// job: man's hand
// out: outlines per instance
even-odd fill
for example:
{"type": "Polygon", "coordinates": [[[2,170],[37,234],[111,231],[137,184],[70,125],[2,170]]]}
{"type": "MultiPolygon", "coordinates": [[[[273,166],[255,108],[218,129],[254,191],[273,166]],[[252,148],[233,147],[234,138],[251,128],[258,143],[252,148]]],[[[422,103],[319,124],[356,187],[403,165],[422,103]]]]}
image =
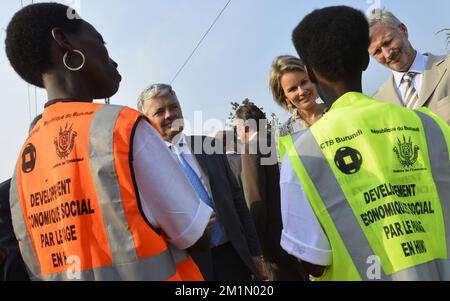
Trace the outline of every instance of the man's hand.
{"type": "Polygon", "coordinates": [[[217,219],[216,213],[214,212],[213,212],[208,223],[206,227],[206,231],[209,232],[211,231],[217,219]]]}
{"type": "MultiPolygon", "coordinates": [[[[2,247],[0,247],[0,271],[3,271],[3,267],[5,262],[6,262],[7,254],[5,249],[4,251],[2,247]]],[[[1,279],[3,277],[0,277],[0,278],[1,279]]],[[[2,276],[4,275],[0,275],[2,276]]]]}
{"type": "Polygon", "coordinates": [[[216,214],[214,211],[211,215],[210,219],[206,227],[203,235],[192,247],[188,248],[188,251],[190,255],[198,253],[206,252],[206,251],[210,250],[210,236],[209,234],[213,226],[216,221],[216,214]]]}
{"type": "Polygon", "coordinates": [[[305,261],[300,261],[307,274],[312,276],[316,278],[322,277],[326,269],[326,267],[312,264],[305,261]]]}
{"type": "Polygon", "coordinates": [[[263,256],[257,256],[252,258],[256,266],[258,273],[258,275],[256,275],[258,281],[267,281],[269,280],[265,266],[265,262],[264,261],[263,256]]]}

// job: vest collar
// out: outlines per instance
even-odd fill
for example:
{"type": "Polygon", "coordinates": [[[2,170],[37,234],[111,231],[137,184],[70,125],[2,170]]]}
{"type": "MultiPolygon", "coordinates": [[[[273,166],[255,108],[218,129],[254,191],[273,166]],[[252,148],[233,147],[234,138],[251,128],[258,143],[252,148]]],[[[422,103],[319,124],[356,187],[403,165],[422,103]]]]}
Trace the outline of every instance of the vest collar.
{"type": "Polygon", "coordinates": [[[362,93],[358,92],[347,92],[347,93],[343,95],[334,102],[329,111],[329,112],[335,109],[347,107],[352,106],[361,102],[361,100],[366,100],[370,99],[368,96],[362,93]]]}
{"type": "Polygon", "coordinates": [[[83,103],[93,103],[93,100],[86,100],[86,101],[78,99],[72,98],[60,98],[62,99],[57,99],[49,100],[44,106],[44,108],[46,108],[58,103],[74,103],[78,102],[83,103]]]}

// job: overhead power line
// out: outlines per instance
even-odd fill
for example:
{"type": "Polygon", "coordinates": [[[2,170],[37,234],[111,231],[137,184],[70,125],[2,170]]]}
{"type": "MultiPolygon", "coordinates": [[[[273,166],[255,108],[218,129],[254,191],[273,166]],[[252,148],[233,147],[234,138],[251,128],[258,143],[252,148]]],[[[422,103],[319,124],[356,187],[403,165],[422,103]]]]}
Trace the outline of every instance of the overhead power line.
{"type": "MultiPolygon", "coordinates": [[[[32,120],[31,100],[30,93],[30,84],[27,83],[27,90],[28,102],[29,116],[30,124],[32,120]]],[[[23,0],[20,0],[20,4],[22,9],[24,8],[24,5],[23,0]]]]}
{"type": "Polygon", "coordinates": [[[31,85],[27,84],[28,100],[29,114],[30,124],[32,120],[31,106],[30,91],[30,86],[31,85]]]}
{"type": "MultiPolygon", "coordinates": [[[[34,88],[35,92],[34,90],[35,98],[35,114],[34,118],[35,117],[38,115],[37,110],[38,112],[37,103],[37,87],[35,86],[34,88]]],[[[31,0],[31,4],[34,4],[34,0],[31,0]]]]}
{"type": "Polygon", "coordinates": [[[233,0],[229,0],[220,12],[213,22],[209,28],[205,33],[195,48],[177,72],[175,76],[173,78],[170,83],[172,85],[173,83],[189,62],[207,36],[213,28],[231,2],[233,0]]]}
{"type": "MultiPolygon", "coordinates": [[[[28,99],[29,115],[30,123],[32,120],[32,108],[31,101],[32,103],[30,89],[31,86],[28,82],[27,85],[27,95],[28,99]]],[[[37,109],[38,111],[37,104],[37,87],[34,87],[34,113],[36,117],[37,115],[37,109]]],[[[20,4],[22,9],[24,8],[24,5],[23,0],[20,0],[20,4]]],[[[34,0],[31,0],[31,4],[34,4],[34,0]]]]}

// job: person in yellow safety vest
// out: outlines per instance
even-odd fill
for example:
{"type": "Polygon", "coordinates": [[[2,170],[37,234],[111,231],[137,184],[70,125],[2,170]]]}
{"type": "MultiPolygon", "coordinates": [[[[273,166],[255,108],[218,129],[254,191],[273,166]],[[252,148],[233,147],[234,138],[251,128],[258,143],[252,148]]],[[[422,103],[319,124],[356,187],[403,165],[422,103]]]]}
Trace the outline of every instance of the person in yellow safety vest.
{"type": "Polygon", "coordinates": [[[27,6],[15,14],[7,28],[6,52],[13,68],[27,83],[47,89],[49,99],[42,116],[28,137],[21,151],[11,185],[10,200],[14,230],[31,280],[115,280],[188,281],[204,280],[199,269],[185,250],[193,247],[202,236],[212,216],[212,210],[201,202],[162,140],[156,127],[141,113],[126,107],[92,103],[94,99],[109,98],[117,92],[121,79],[116,64],[109,56],[102,37],[90,24],[80,18],[67,6],[54,3],[41,3],[27,6]]]}
{"type": "Polygon", "coordinates": [[[320,95],[330,109],[323,117],[309,129],[295,135],[284,146],[287,152],[281,176],[283,228],[281,245],[286,251],[301,260],[313,279],[329,281],[389,280],[450,280],[450,159],[449,154],[450,130],[447,124],[428,109],[416,112],[398,106],[380,102],[362,94],[361,78],[369,63],[369,30],[367,20],[362,12],[346,6],[337,6],[316,10],[305,17],[293,32],[293,40],[296,50],[306,65],[310,78],[317,86],[320,95]]]}

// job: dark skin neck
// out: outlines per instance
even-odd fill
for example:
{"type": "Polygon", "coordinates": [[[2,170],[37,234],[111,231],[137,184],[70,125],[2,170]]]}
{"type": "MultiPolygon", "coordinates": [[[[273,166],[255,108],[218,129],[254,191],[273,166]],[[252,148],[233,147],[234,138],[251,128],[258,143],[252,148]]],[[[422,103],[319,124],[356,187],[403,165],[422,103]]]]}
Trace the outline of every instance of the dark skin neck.
{"type": "Polygon", "coordinates": [[[120,74],[113,68],[117,68],[117,64],[108,57],[107,49],[104,46],[104,42],[100,34],[91,25],[84,21],[81,21],[76,32],[66,31],[57,27],[53,28],[51,32],[53,39],[50,46],[50,66],[42,75],[43,86],[47,91],[49,101],[48,105],[59,101],[64,102],[91,102],[95,99],[109,98],[116,93],[120,82],[120,74]],[[72,68],[80,68],[76,71],[68,70],[72,68]]]}
{"type": "Polygon", "coordinates": [[[362,87],[361,76],[351,79],[332,83],[327,81],[321,81],[319,89],[322,100],[324,101],[329,109],[337,99],[338,100],[340,97],[349,92],[358,92],[362,93],[362,87]]]}
{"type": "Polygon", "coordinates": [[[50,72],[43,75],[43,82],[44,86],[47,91],[49,101],[58,100],[76,100],[82,102],[93,102],[92,94],[89,89],[84,80],[75,72],[63,70],[59,68],[53,70],[50,72]]]}
{"type": "MultiPolygon", "coordinates": [[[[42,75],[44,88],[46,89],[49,101],[60,100],[75,100],[85,102],[93,102],[92,84],[90,87],[86,81],[85,76],[83,76],[83,69],[79,71],[71,71],[66,68],[63,63],[63,57],[67,50],[60,47],[57,43],[53,43],[51,48],[52,66],[49,70],[42,75]]],[[[68,62],[70,66],[79,66],[82,62],[78,56],[69,56],[68,62]]]]}
{"type": "MultiPolygon", "coordinates": [[[[315,83],[318,90],[320,96],[325,103],[325,104],[329,109],[334,103],[334,102],[347,93],[352,92],[358,92],[362,93],[362,72],[350,78],[335,82],[329,81],[319,74],[317,73],[310,73],[310,78],[314,79],[314,83],[315,83]]],[[[321,266],[310,263],[304,261],[302,264],[307,274],[317,277],[322,276],[325,271],[326,267],[321,266]]]]}

